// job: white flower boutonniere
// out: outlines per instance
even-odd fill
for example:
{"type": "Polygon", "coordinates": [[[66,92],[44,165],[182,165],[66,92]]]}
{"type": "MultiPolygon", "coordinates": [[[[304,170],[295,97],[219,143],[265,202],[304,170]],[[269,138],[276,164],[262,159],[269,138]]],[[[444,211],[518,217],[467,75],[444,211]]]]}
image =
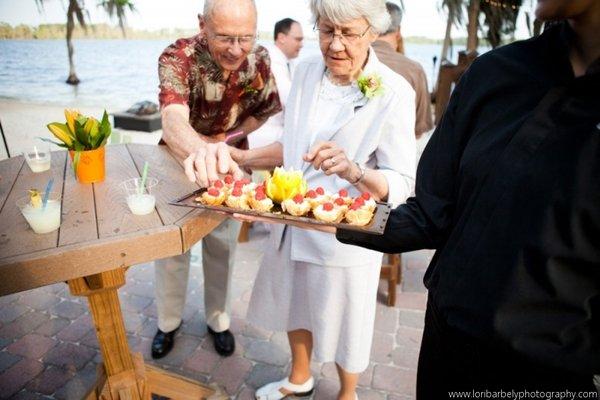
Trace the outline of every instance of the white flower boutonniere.
{"type": "Polygon", "coordinates": [[[365,97],[369,99],[373,98],[380,95],[384,93],[384,88],[381,76],[377,74],[373,73],[368,75],[362,75],[357,81],[359,88],[365,97]]]}

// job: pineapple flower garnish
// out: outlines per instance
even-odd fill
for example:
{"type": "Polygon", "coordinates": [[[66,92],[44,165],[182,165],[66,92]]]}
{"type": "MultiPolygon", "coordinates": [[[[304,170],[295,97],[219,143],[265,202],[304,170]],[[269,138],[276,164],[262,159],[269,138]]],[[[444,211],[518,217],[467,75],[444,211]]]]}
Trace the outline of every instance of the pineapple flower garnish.
{"type": "Polygon", "coordinates": [[[359,78],[357,82],[359,88],[363,94],[368,100],[382,94],[384,93],[384,89],[381,76],[372,72],[371,74],[367,75],[363,75],[359,78]]]}
{"type": "Polygon", "coordinates": [[[34,208],[40,208],[42,205],[42,194],[36,189],[29,189],[28,191],[30,198],[30,205],[34,208]]]}
{"type": "Polygon", "coordinates": [[[266,193],[275,203],[282,203],[284,200],[291,199],[298,194],[304,195],[308,189],[308,185],[304,179],[301,171],[295,171],[293,168],[288,171],[280,167],[276,167],[271,177],[270,175],[265,182],[266,193]]]}

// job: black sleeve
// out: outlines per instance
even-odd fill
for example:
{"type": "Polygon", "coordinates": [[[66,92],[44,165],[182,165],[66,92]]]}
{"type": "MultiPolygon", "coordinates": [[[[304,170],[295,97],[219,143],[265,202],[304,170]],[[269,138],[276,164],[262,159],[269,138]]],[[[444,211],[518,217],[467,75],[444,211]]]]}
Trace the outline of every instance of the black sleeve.
{"type": "Polygon", "coordinates": [[[415,197],[410,198],[391,213],[383,236],[371,235],[348,230],[338,229],[336,237],[341,243],[352,244],[387,253],[397,253],[426,248],[436,248],[445,240],[452,222],[456,199],[458,167],[463,150],[469,134],[468,124],[471,105],[477,103],[470,95],[468,100],[461,94],[474,92],[470,87],[472,68],[464,74],[452,95],[444,116],[434,132],[422,155],[418,166],[415,193],[415,197]]]}

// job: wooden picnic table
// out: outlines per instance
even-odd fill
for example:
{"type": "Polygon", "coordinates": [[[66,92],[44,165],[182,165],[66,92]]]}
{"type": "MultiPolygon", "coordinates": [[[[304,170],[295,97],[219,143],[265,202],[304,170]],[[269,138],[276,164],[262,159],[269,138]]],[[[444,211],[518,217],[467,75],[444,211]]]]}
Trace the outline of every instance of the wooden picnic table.
{"type": "Polygon", "coordinates": [[[131,353],[127,341],[117,289],[125,284],[125,272],[129,266],[183,253],[216,227],[225,217],[201,210],[169,205],[168,201],[198,189],[197,185],[188,181],[180,165],[165,146],[130,144],[109,146],[106,150],[106,181],[94,184],[79,184],[75,179],[67,152],[52,152],[52,169],[42,173],[32,173],[22,156],[0,161],[0,277],[0,296],[66,281],[73,296],[87,296],[103,359],[98,369],[98,380],[85,399],[150,399],[152,394],[177,399],[200,399],[210,395],[212,390],[195,382],[145,364],[141,353],[131,353]],[[62,219],[60,229],[49,234],[34,234],[16,206],[16,199],[27,195],[26,189],[35,188],[43,190],[50,177],[54,177],[54,191],[62,191],[62,219]],[[150,164],[149,176],[157,178],[159,182],[153,191],[156,196],[156,207],[153,213],[143,216],[134,216],[129,210],[119,184],[126,179],[140,177],[145,160],[150,164]]]}

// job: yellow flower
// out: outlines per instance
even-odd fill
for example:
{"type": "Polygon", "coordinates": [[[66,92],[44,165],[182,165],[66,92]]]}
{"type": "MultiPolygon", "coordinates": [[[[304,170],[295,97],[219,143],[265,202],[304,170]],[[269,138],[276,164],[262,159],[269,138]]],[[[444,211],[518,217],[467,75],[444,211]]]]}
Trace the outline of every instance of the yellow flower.
{"type": "Polygon", "coordinates": [[[92,117],[89,117],[86,122],[83,128],[86,134],[87,134],[94,139],[97,135],[99,131],[99,125],[98,120],[92,117]]]}
{"type": "Polygon", "coordinates": [[[73,139],[69,133],[69,129],[66,124],[63,124],[54,122],[47,125],[48,129],[52,132],[53,135],[69,147],[71,147],[73,143],[73,139]]]}
{"type": "Polygon", "coordinates": [[[80,112],[78,110],[66,109],[64,111],[65,117],[67,122],[66,123],[70,131],[72,137],[75,133],[75,120],[80,116],[80,112]]]}
{"type": "Polygon", "coordinates": [[[266,181],[266,193],[274,202],[279,203],[283,202],[284,200],[293,198],[297,194],[305,194],[308,188],[306,181],[303,178],[302,172],[291,169],[287,172],[284,168],[276,167],[272,175],[266,181]]]}

